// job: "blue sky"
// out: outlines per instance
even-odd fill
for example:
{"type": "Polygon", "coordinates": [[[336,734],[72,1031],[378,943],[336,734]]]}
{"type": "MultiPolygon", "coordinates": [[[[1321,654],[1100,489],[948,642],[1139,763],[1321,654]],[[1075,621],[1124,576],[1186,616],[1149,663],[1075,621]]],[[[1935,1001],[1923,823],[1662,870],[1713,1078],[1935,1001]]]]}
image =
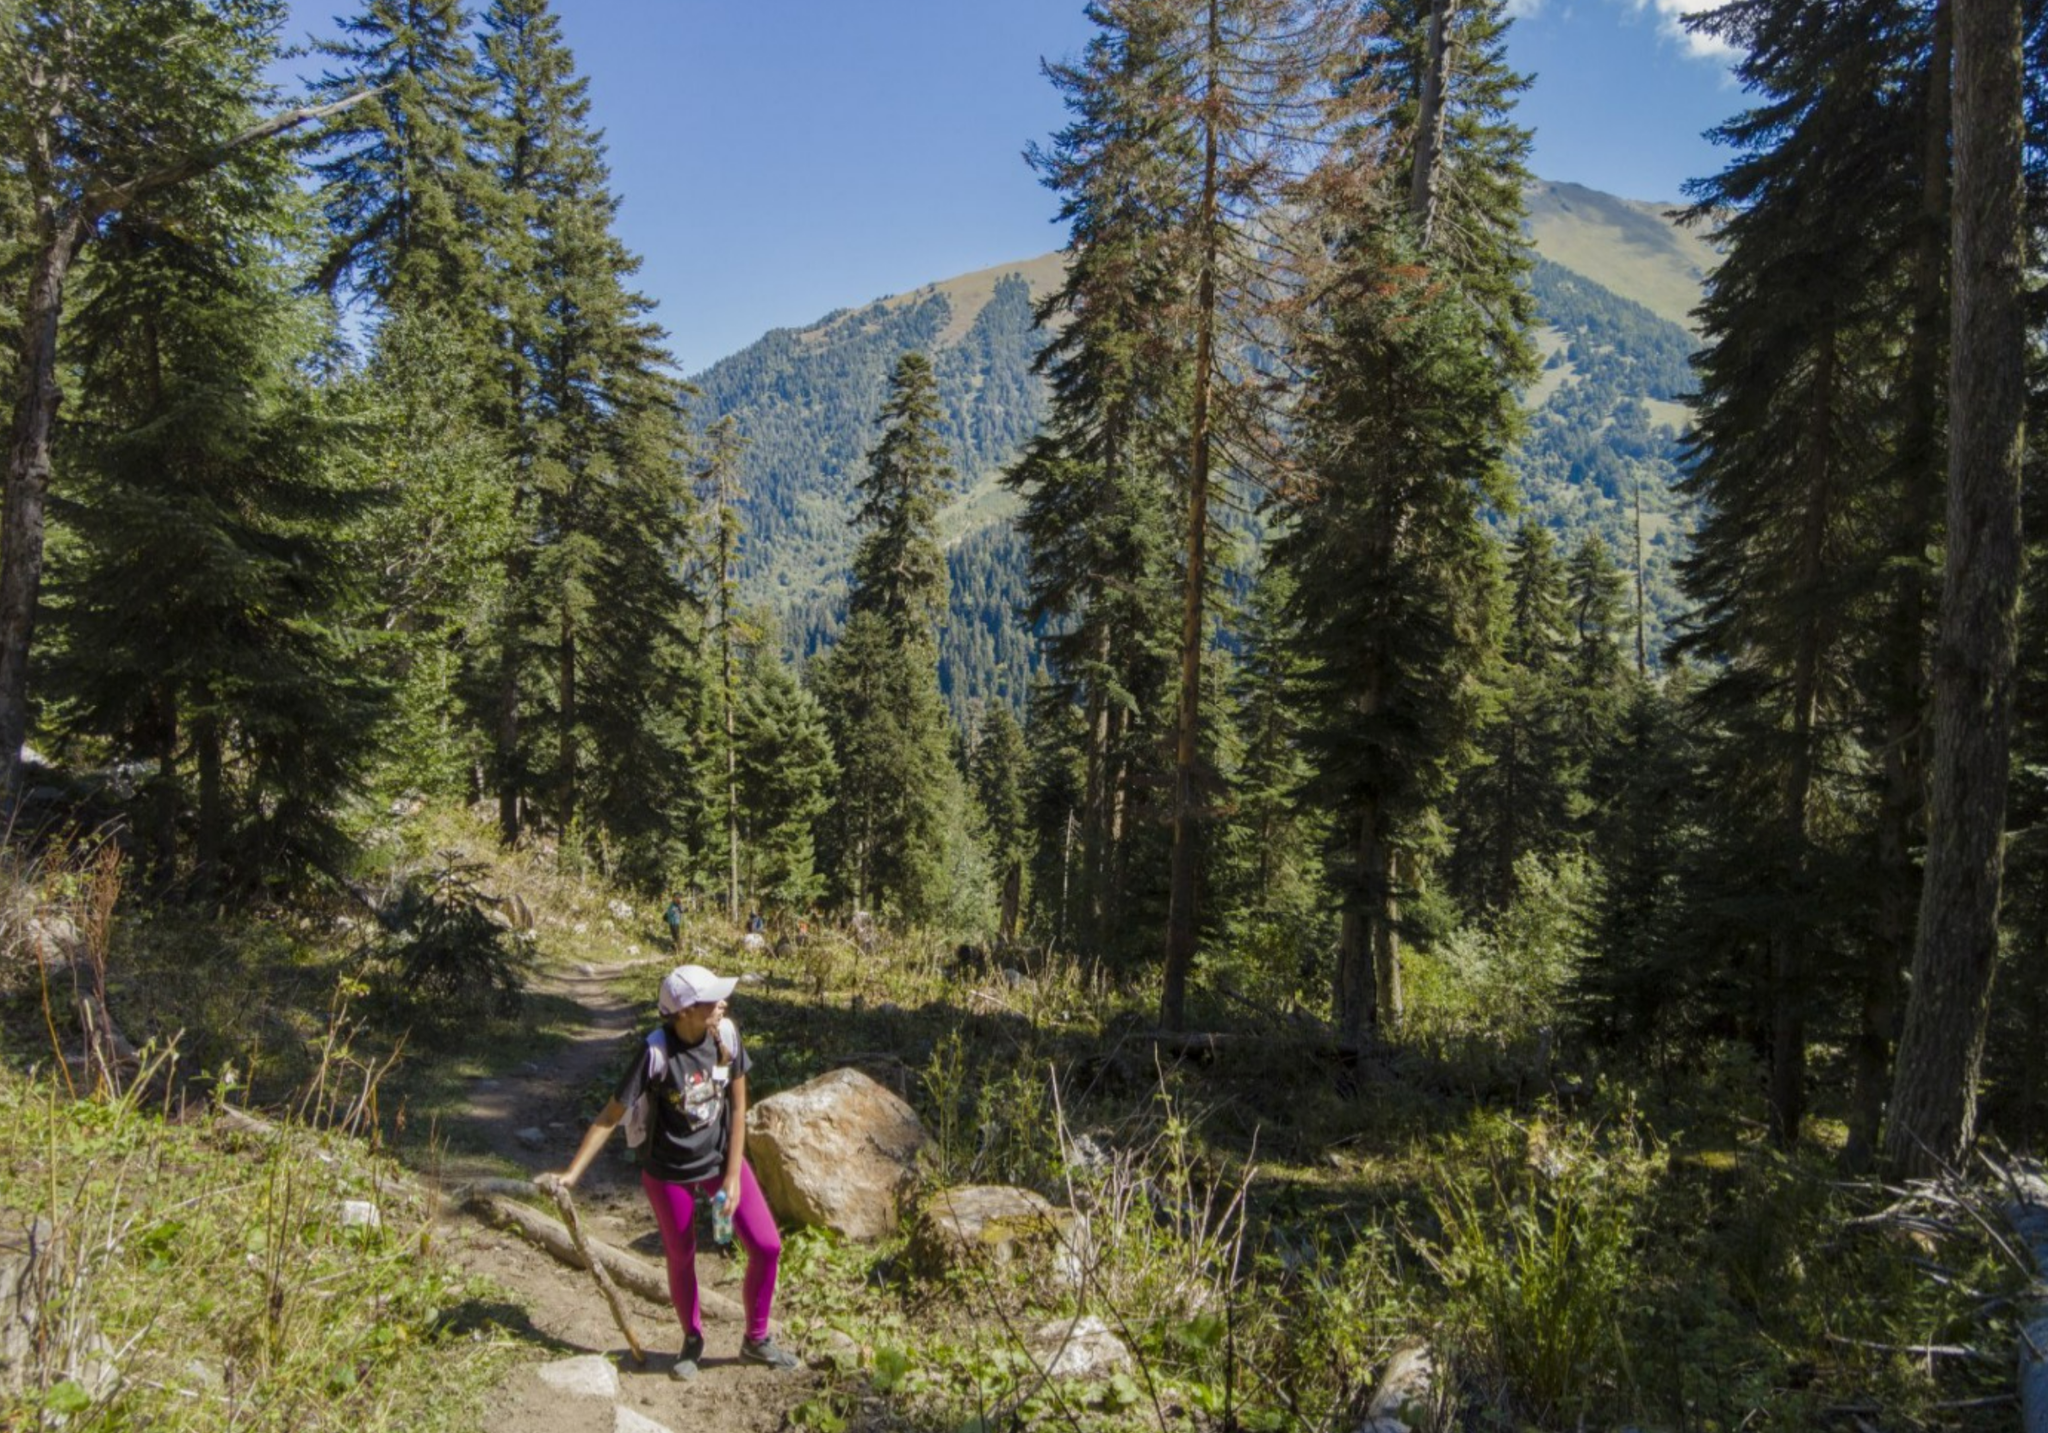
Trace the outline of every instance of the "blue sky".
{"type": "MultiPolygon", "coordinates": [[[[1059,247],[1051,194],[1039,187],[1020,154],[1063,122],[1058,98],[1039,72],[1039,58],[1076,54],[1089,35],[1080,0],[557,0],[565,34],[590,85],[595,119],[606,130],[624,241],[645,259],[640,287],[657,301],[681,368],[692,373],[776,327],[802,325],[838,308],[1059,247]]],[[[1700,134],[1740,105],[1722,60],[1677,35],[1668,9],[1689,0],[1518,0],[1510,58],[1537,77],[1520,114],[1536,131],[1535,172],[1634,198],[1676,200],[1682,181],[1720,165],[1700,134]]],[[[324,32],[351,0],[293,0],[293,37],[324,32]]]]}

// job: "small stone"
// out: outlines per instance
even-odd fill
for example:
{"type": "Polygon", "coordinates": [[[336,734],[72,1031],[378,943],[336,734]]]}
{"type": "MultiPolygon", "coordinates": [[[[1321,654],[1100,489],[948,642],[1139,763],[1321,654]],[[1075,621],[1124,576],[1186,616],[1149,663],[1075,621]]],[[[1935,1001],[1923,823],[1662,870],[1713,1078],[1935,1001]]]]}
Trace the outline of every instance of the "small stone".
{"type": "Polygon", "coordinates": [[[553,1362],[540,1367],[536,1372],[543,1383],[560,1392],[574,1396],[613,1399],[619,1395],[619,1379],[617,1369],[610,1359],[600,1355],[586,1355],[553,1362]]]}
{"type": "Polygon", "coordinates": [[[616,921],[630,921],[633,917],[633,908],[623,900],[614,899],[609,902],[608,908],[611,915],[616,921]]]}
{"type": "Polygon", "coordinates": [[[614,1433],[672,1433],[667,1427],[623,1405],[617,1405],[615,1409],[614,1433]]]}
{"type": "Polygon", "coordinates": [[[589,963],[585,963],[578,966],[578,974],[584,977],[595,977],[598,973],[596,967],[589,963]]]}
{"type": "Polygon", "coordinates": [[[1026,978],[1023,972],[1013,967],[1003,967],[1002,972],[1002,978],[1007,986],[1014,988],[1022,985],[1026,978]]]}
{"type": "Polygon", "coordinates": [[[810,1340],[811,1350],[810,1361],[813,1367],[841,1372],[851,1372],[859,1367],[861,1359],[861,1345],[843,1330],[834,1328],[810,1340]]]}
{"type": "Polygon", "coordinates": [[[544,1131],[537,1127],[527,1127],[516,1132],[515,1139],[522,1145],[530,1149],[538,1150],[544,1147],[547,1141],[547,1137],[544,1131]]]}
{"type": "Polygon", "coordinates": [[[376,1204],[366,1200],[344,1200],[341,1205],[341,1223],[344,1228],[360,1227],[375,1230],[381,1228],[381,1216],[376,1204]]]}
{"type": "Polygon", "coordinates": [[[761,972],[753,971],[745,971],[737,977],[738,983],[748,985],[758,985],[766,983],[768,977],[761,972]]]}

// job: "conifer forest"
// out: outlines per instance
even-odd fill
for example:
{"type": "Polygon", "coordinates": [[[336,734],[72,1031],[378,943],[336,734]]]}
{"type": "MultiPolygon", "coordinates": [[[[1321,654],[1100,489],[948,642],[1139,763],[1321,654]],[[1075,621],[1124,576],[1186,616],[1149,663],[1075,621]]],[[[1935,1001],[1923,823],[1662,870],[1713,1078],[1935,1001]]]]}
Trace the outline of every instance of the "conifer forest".
{"type": "MultiPolygon", "coordinates": [[[[2048,523],[2021,517],[2048,497],[2048,7],[2030,0],[1728,0],[1685,21],[1735,54],[1717,155],[1670,217],[1717,256],[1685,329],[1534,252],[1510,0],[1087,0],[1088,42],[1042,65],[1065,119],[1025,154],[1065,248],[1037,279],[997,275],[968,324],[936,289],[782,331],[688,379],[618,228],[621,195],[555,0],[341,0],[335,37],[294,58],[285,0],[10,0],[0,22],[0,361],[12,419],[0,536],[0,1317],[0,1428],[476,1428],[510,1415],[511,1368],[578,1341],[442,1263],[446,1212],[307,1234],[337,1158],[380,1191],[561,1167],[643,1033],[671,945],[733,976],[761,1099],[848,1064],[891,1086],[932,1134],[919,1190],[1012,1185],[1084,1222],[1089,1274],[925,1275],[918,1214],[876,1246],[785,1226],[778,1328],[812,1360],[786,1397],[705,1377],[722,1429],[2048,1430],[2048,523]],[[1115,1372],[1057,1377],[1015,1330],[1054,1315],[1102,1322],[1127,1355],[1115,1372]],[[560,1075],[527,1167],[490,1141],[475,1089],[560,1075]],[[63,1295],[22,1314],[6,1240],[56,1225],[63,1295]],[[594,1026],[574,980],[613,980],[625,1024],[594,1026]],[[345,1154],[289,1161],[225,1113],[345,1154]]],[[[511,1428],[578,1426],[521,1403],[511,1428]]],[[[633,1182],[605,1216],[646,1220],[633,1182]]]]}

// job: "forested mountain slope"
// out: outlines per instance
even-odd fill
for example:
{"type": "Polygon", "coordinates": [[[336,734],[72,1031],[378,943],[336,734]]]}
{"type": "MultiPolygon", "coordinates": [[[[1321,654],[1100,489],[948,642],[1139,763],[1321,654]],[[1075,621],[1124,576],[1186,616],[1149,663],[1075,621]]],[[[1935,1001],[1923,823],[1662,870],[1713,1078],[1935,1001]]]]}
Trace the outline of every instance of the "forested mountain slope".
{"type": "MultiPolygon", "coordinates": [[[[942,520],[952,578],[951,620],[942,640],[941,681],[957,712],[973,699],[1019,702],[1040,655],[1014,615],[1024,595],[1023,548],[1009,529],[1010,500],[994,479],[1043,414],[1044,390],[1030,368],[1039,343],[1031,325],[1031,302],[1058,281],[1061,259],[1047,254],[836,312],[805,328],[776,330],[695,378],[704,422],[731,414],[750,444],[740,463],[746,520],[742,570],[751,593],[782,615],[789,645],[807,656],[829,640],[841,620],[855,481],[872,446],[889,367],[906,350],[930,351],[939,383],[943,433],[957,467],[953,503],[942,520]]],[[[1697,235],[1673,225],[1658,206],[1621,200],[1573,185],[1537,183],[1528,194],[1545,370],[1528,395],[1531,427],[1516,462],[1528,511],[1570,543],[1588,527],[1605,538],[1622,567],[1634,571],[1636,480],[1642,478],[1643,538],[1651,649],[1677,606],[1670,570],[1683,539],[1672,482],[1694,338],[1679,322],[1695,300],[1713,252],[1697,235]]]]}

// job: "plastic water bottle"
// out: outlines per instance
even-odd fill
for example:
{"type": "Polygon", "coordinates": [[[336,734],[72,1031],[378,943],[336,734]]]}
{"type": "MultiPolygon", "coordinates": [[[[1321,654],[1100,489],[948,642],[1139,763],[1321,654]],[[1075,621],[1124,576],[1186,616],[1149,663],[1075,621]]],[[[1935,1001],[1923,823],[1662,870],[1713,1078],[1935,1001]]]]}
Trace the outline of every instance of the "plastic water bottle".
{"type": "Polygon", "coordinates": [[[713,1237],[716,1244],[725,1245],[731,1242],[733,1235],[733,1222],[725,1191],[721,1190],[711,1200],[713,1237]]]}

